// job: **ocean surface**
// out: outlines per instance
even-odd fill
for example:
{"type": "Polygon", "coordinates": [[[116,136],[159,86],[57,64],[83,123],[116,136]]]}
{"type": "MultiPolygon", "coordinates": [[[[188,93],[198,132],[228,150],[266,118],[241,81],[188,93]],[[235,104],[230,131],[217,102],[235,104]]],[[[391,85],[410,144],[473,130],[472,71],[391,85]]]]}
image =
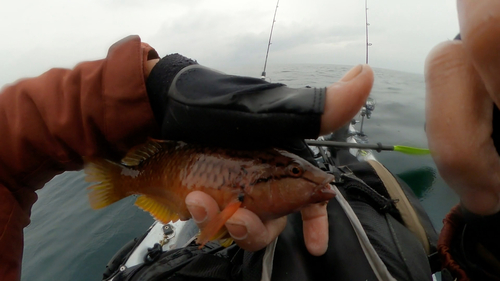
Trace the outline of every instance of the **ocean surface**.
{"type": "MultiPolygon", "coordinates": [[[[148,214],[133,206],[134,198],[127,198],[108,207],[97,211],[91,209],[88,202],[86,188],[90,185],[84,181],[84,174],[80,172],[67,172],[56,177],[38,192],[39,198],[32,211],[32,222],[25,230],[25,246],[23,262],[22,281],[39,280],[101,280],[102,274],[108,261],[122,245],[145,232],[154,221],[148,214]]],[[[375,83],[371,96],[377,104],[370,120],[365,120],[364,131],[368,136],[370,142],[391,145],[403,145],[419,147],[427,147],[424,125],[425,92],[423,75],[407,73],[383,69],[375,69],[375,83]]],[[[376,158],[381,162],[393,173],[401,177],[415,192],[438,230],[442,228],[442,220],[450,208],[458,202],[458,197],[451,191],[440,177],[430,156],[410,156],[396,152],[375,153],[376,158]]],[[[274,82],[281,82],[294,87],[324,87],[340,79],[351,66],[327,65],[285,65],[268,68],[267,75],[274,82]]],[[[243,69],[235,73],[258,76],[243,69]]]]}

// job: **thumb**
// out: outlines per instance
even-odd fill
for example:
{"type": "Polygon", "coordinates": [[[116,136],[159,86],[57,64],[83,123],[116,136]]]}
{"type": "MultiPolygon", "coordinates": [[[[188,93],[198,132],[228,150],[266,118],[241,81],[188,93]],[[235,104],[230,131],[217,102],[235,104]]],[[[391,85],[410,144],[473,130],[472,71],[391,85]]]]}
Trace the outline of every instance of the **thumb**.
{"type": "Polygon", "coordinates": [[[372,88],[374,78],[372,69],[367,65],[358,65],[350,70],[341,80],[329,86],[326,91],[326,96],[324,112],[321,119],[321,124],[320,135],[324,135],[332,132],[341,127],[351,120],[359,111],[364,104],[372,88]]]}

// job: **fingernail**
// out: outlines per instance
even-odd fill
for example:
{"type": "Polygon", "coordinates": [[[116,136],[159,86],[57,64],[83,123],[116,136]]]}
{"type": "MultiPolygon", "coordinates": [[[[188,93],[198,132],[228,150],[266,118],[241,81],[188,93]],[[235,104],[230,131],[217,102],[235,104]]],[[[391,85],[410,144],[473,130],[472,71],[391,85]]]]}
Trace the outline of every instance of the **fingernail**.
{"type": "Polygon", "coordinates": [[[243,240],[247,238],[248,236],[248,231],[246,226],[244,222],[229,219],[226,223],[226,229],[227,227],[229,233],[234,240],[243,240]]]}
{"type": "Polygon", "coordinates": [[[202,223],[206,221],[207,217],[207,212],[205,207],[200,205],[198,202],[186,202],[186,205],[195,223],[202,223]]]}
{"type": "Polygon", "coordinates": [[[362,66],[361,64],[354,67],[342,77],[340,81],[343,82],[347,82],[353,79],[361,73],[363,69],[363,64],[362,66]]]}

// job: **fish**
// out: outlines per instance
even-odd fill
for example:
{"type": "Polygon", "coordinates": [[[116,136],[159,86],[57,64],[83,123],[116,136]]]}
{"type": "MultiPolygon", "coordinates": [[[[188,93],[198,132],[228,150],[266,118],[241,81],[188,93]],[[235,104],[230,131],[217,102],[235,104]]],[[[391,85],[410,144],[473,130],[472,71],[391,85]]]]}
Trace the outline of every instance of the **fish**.
{"type": "Polygon", "coordinates": [[[90,204],[93,209],[100,209],[131,195],[138,195],[134,205],[148,212],[157,220],[165,224],[179,220],[189,220],[191,216],[185,203],[186,196],[191,192],[197,190],[209,194],[217,203],[222,211],[215,217],[211,223],[200,232],[197,241],[202,246],[210,240],[220,240],[228,235],[224,223],[240,208],[245,208],[255,213],[261,220],[265,221],[281,217],[297,211],[310,204],[325,202],[331,199],[336,195],[331,184],[336,180],[334,176],[323,171],[297,155],[284,150],[273,148],[254,150],[231,149],[195,144],[190,144],[178,141],[163,141],[150,139],[144,144],[136,147],[129,151],[120,163],[102,158],[85,158],[84,170],[86,174],[86,181],[97,183],[89,187],[90,191],[88,195],[90,204]]]}

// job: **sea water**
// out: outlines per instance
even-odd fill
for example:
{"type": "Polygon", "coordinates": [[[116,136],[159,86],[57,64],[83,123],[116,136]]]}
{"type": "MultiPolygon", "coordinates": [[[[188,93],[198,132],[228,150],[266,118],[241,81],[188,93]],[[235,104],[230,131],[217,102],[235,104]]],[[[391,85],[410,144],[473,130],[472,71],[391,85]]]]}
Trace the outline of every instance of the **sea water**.
{"type": "MultiPolygon", "coordinates": [[[[25,247],[23,260],[22,281],[39,280],[101,280],[107,262],[125,243],[144,233],[153,222],[151,216],[133,205],[134,197],[127,198],[101,210],[91,210],[87,197],[87,187],[91,184],[85,183],[83,172],[67,172],[56,177],[38,192],[39,199],[32,209],[31,223],[25,230],[25,247]]],[[[371,96],[376,102],[375,110],[369,120],[365,119],[363,130],[368,136],[370,142],[388,145],[403,145],[419,147],[427,147],[424,112],[425,100],[424,75],[407,73],[383,69],[375,69],[375,83],[371,96]]],[[[442,229],[442,220],[451,207],[458,202],[458,198],[446,185],[438,173],[430,156],[411,156],[395,152],[375,153],[376,158],[381,162],[393,173],[399,176],[410,186],[420,199],[437,230],[442,229]]],[[[324,87],[340,79],[352,66],[326,65],[301,65],[274,66],[266,74],[274,82],[284,83],[292,87],[324,87]]],[[[239,70],[240,74],[253,75],[244,70],[239,70]]]]}

